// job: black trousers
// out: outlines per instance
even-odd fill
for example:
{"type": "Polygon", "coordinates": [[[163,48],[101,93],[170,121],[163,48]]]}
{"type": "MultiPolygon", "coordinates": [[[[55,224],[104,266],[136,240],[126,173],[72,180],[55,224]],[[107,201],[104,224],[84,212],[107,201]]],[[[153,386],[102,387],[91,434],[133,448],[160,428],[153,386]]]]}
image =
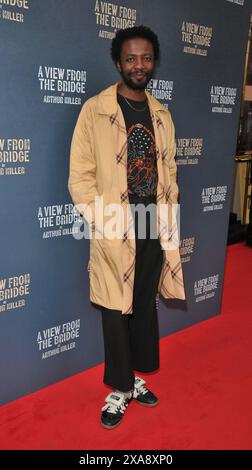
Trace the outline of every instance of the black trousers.
{"type": "MultiPolygon", "coordinates": [[[[150,218],[148,212],[146,214],[146,238],[142,239],[138,237],[138,231],[139,227],[137,213],[135,220],[136,250],[136,257],[135,278],[133,294],[133,314],[123,314],[118,310],[109,309],[101,306],[105,358],[103,383],[124,392],[131,390],[134,386],[134,371],[144,372],[152,372],[159,368],[159,334],[158,317],[156,303],[156,298],[162,266],[163,256],[163,252],[158,238],[150,238],[150,218]]],[[[150,202],[157,202],[152,199],[145,200],[144,204],[146,205],[150,202]]],[[[129,202],[134,203],[135,199],[131,197],[129,202]]]]}

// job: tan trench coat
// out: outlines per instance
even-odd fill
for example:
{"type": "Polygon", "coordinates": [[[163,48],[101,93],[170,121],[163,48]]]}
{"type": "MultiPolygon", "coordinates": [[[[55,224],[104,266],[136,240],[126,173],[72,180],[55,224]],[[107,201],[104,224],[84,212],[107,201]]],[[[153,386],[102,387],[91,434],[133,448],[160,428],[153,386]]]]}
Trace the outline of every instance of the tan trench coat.
{"type": "MultiPolygon", "coordinates": [[[[90,239],[90,257],[88,265],[90,284],[90,300],[95,303],[111,309],[119,310],[124,314],[133,314],[133,292],[135,269],[135,240],[132,234],[133,227],[129,203],[127,187],[127,134],[124,118],[116,97],[119,80],[111,86],[86,101],[82,107],[73,134],[70,153],[70,166],[68,186],[74,204],[78,207],[79,211],[90,224],[93,231],[96,224],[94,212],[95,196],[102,195],[104,208],[109,203],[116,203],[120,205],[125,216],[122,228],[123,237],[112,239],[106,238],[98,239],[94,237],[90,239]],[[82,210],[83,204],[87,204],[92,211],[91,217],[89,212],[82,210]]],[[[176,163],[174,159],[176,152],[175,130],[170,112],[157,100],[146,91],[149,106],[155,134],[158,176],[157,197],[157,210],[161,203],[169,207],[179,199],[179,191],[176,178],[177,172],[176,163]]],[[[163,250],[163,263],[158,290],[164,298],[171,298],[185,299],[185,293],[182,268],[179,250],[179,246],[163,250]]],[[[160,215],[157,219],[157,234],[163,247],[163,236],[167,228],[160,215]]],[[[169,228],[173,229],[171,223],[169,218],[169,228]]],[[[108,219],[103,215],[103,220],[108,219]]]]}

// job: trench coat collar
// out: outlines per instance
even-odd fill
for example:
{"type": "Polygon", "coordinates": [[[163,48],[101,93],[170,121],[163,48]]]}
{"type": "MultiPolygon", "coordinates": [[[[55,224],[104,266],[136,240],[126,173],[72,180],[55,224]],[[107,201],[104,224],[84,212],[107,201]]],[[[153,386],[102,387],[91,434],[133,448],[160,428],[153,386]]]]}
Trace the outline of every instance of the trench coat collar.
{"type": "MultiPolygon", "coordinates": [[[[108,114],[106,115],[116,114],[118,109],[117,92],[117,88],[121,80],[118,80],[117,82],[102,91],[98,95],[97,113],[102,114],[108,114]]],[[[146,90],[145,91],[149,105],[153,111],[163,111],[167,113],[167,109],[146,90]]]]}

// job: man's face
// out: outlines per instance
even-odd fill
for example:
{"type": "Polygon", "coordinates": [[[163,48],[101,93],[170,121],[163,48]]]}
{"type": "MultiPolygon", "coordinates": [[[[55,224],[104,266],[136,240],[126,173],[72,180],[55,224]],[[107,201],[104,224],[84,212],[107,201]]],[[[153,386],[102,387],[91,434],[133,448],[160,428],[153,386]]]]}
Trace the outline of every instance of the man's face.
{"type": "Polygon", "coordinates": [[[125,84],[130,88],[136,90],[143,90],[151,78],[154,70],[154,53],[152,43],[142,38],[133,38],[125,41],[122,46],[120,62],[117,62],[117,67],[125,84]]]}

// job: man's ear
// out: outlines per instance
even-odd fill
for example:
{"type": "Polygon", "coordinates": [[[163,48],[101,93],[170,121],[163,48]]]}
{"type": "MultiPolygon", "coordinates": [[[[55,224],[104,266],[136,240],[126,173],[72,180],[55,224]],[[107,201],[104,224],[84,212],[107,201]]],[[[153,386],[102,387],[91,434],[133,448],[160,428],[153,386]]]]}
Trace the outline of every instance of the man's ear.
{"type": "Polygon", "coordinates": [[[116,65],[118,71],[121,72],[121,67],[119,62],[117,62],[116,65]]]}

